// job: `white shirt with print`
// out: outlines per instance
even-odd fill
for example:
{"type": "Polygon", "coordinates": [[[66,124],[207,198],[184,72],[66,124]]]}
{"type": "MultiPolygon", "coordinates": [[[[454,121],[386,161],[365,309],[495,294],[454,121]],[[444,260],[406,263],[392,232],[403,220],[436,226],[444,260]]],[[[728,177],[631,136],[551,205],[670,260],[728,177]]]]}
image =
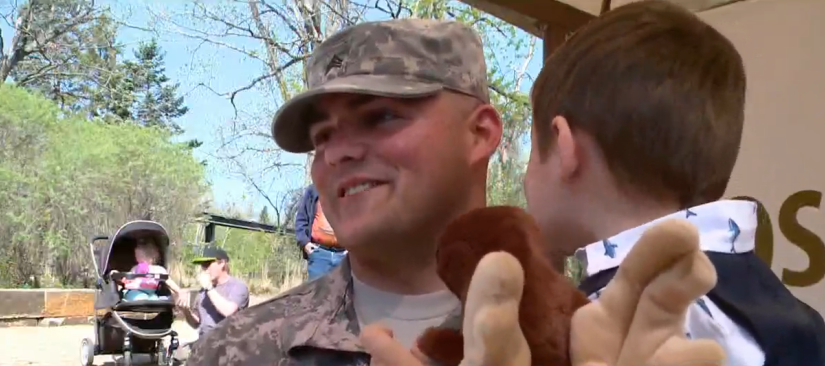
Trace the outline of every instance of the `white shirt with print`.
{"type": "MultiPolygon", "coordinates": [[[[700,248],[705,252],[738,253],[749,252],[755,250],[755,235],[757,223],[756,204],[748,201],[726,200],[706,204],[678,212],[626,231],[604,240],[589,245],[577,251],[576,257],[584,262],[586,276],[591,276],[602,271],[618,267],[644,232],[653,225],[666,219],[679,218],[687,219],[698,228],[700,236],[700,248]]],[[[764,366],[765,354],[750,333],[727,316],[708,297],[704,296],[688,309],[685,327],[687,337],[695,339],[713,339],[723,347],[727,355],[727,366],[764,366]]],[[[590,296],[590,300],[597,300],[601,289],[590,296]]]]}

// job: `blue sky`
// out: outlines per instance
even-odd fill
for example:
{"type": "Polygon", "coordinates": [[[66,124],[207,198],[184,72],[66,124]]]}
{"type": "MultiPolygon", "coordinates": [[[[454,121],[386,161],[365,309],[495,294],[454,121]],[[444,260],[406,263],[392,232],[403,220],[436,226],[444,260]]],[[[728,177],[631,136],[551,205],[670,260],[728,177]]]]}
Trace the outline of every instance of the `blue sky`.
{"type": "MultiPolygon", "coordinates": [[[[197,158],[208,162],[207,177],[211,185],[214,204],[219,207],[233,205],[244,209],[250,206],[255,213],[268,203],[239,176],[231,173],[222,162],[213,156],[221,142],[217,132],[221,128],[226,129],[233,122],[234,111],[227,97],[220,96],[200,85],[204,84],[219,92],[231,91],[246,85],[253,79],[262,74],[260,63],[236,52],[176,35],[164,33],[157,39],[165,54],[167,76],[180,84],[180,90],[190,111],[177,122],[186,130],[181,139],[197,139],[205,143],[195,153],[197,158]]],[[[97,2],[109,6],[117,18],[129,24],[142,27],[151,26],[152,15],[147,8],[156,14],[160,12],[181,10],[189,1],[179,0],[165,2],[153,1],[119,1],[110,0],[97,2]]],[[[270,175],[258,178],[267,183],[261,188],[276,197],[282,191],[301,187],[304,183],[303,171],[294,169],[281,176],[270,175]]],[[[275,110],[279,104],[259,91],[249,90],[236,97],[236,104],[240,111],[260,109],[263,104],[269,110],[275,110]]],[[[131,51],[140,42],[152,39],[153,33],[127,28],[121,28],[117,39],[123,45],[127,55],[131,57],[131,51]]],[[[527,68],[529,77],[537,75],[541,65],[541,46],[538,42],[535,55],[527,68]]],[[[281,161],[298,164],[305,162],[305,156],[285,153],[280,156],[281,161]]],[[[7,48],[12,36],[12,31],[4,22],[0,23],[7,48]]],[[[500,65],[517,68],[524,60],[510,59],[499,60],[500,65]]],[[[521,89],[527,91],[532,84],[532,78],[527,77],[521,89]]],[[[271,115],[256,117],[260,119],[271,119],[271,115]]],[[[496,57],[506,57],[497,53],[496,57]]]]}

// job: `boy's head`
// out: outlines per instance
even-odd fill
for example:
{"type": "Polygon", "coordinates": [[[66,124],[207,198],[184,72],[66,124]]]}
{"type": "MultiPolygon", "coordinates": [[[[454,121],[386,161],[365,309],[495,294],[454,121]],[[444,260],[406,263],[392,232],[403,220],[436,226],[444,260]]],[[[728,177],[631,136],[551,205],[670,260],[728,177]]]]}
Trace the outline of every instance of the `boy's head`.
{"type": "Polygon", "coordinates": [[[743,128],[746,80],[742,59],[732,43],[717,31],[685,9],[664,1],[640,1],[616,8],[582,28],[548,58],[532,89],[533,117],[532,150],[525,183],[529,207],[546,231],[577,247],[599,239],[592,226],[597,221],[620,221],[624,217],[613,208],[624,203],[628,212],[644,210],[646,206],[657,206],[659,211],[673,211],[717,200],[723,196],[737,157],[743,128]],[[614,216],[605,220],[604,214],[612,210],[614,216]]]}

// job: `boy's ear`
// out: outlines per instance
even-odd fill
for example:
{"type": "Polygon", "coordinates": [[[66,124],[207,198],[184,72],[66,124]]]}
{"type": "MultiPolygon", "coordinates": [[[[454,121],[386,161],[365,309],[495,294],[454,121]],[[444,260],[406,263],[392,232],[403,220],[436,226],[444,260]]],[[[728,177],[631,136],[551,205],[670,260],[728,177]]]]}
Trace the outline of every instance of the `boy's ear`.
{"type": "Polygon", "coordinates": [[[580,148],[573,134],[566,118],[562,116],[555,116],[551,123],[553,134],[557,139],[555,146],[557,150],[557,157],[559,165],[559,170],[561,179],[566,180],[570,180],[576,174],[579,169],[580,163],[578,151],[580,148]]]}

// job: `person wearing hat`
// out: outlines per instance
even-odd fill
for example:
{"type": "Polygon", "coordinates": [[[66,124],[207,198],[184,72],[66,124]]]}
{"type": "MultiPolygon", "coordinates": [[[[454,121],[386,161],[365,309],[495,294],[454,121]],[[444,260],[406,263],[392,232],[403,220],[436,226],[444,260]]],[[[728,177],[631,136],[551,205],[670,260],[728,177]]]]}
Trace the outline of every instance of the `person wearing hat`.
{"type": "Polygon", "coordinates": [[[335,232],[338,243],[349,252],[340,265],[316,280],[305,283],[222,322],[195,345],[188,366],[289,364],[312,365],[366,365],[370,360],[358,340],[361,327],[380,320],[391,327],[397,339],[409,348],[423,329],[442,324],[460,327],[460,303],[439,278],[435,269],[436,236],[453,219],[469,210],[486,206],[487,163],[502,140],[502,120],[490,102],[482,40],[472,28],[459,22],[422,19],[404,19],[357,24],[334,34],[313,50],[307,65],[308,89],[285,103],[273,119],[273,134],[276,144],[284,151],[296,153],[316,152],[310,171],[326,216],[335,232]]]}
{"type": "MultiPolygon", "coordinates": [[[[199,257],[195,258],[192,263],[200,266],[201,271],[198,275],[197,280],[200,287],[199,292],[191,307],[188,303],[188,297],[179,297],[177,303],[187,322],[190,326],[197,329],[199,338],[207,334],[220,323],[235,313],[248,307],[249,303],[249,291],[247,285],[240,280],[230,275],[229,263],[230,259],[228,255],[223,249],[213,246],[206,246],[199,257]]],[[[191,345],[182,345],[174,357],[179,360],[187,358],[191,345]]]]}

